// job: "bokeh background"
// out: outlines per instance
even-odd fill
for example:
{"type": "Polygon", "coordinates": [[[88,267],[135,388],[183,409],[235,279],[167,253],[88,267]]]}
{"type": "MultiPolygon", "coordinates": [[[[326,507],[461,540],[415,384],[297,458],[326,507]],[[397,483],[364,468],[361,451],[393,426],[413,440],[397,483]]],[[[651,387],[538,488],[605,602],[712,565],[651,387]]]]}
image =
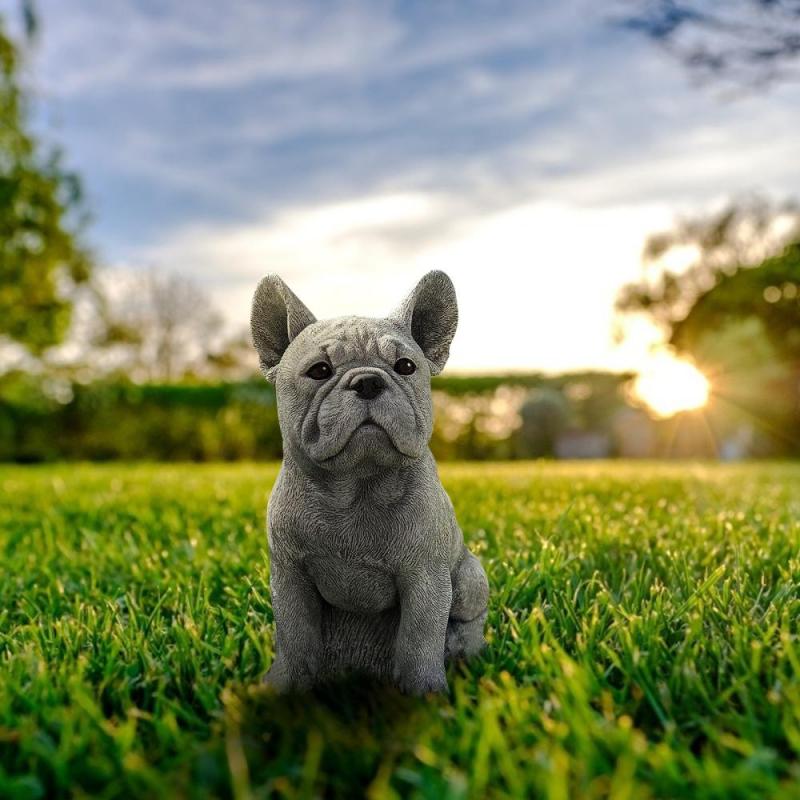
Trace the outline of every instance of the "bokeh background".
{"type": "Polygon", "coordinates": [[[265,459],[281,455],[274,394],[259,374],[247,331],[250,296],[262,274],[278,272],[318,317],[389,312],[427,269],[445,269],[458,287],[461,320],[447,373],[434,381],[437,421],[432,445],[438,458],[781,457],[800,455],[800,65],[800,1],[788,0],[565,2],[257,2],[8,0],[0,12],[0,460],[30,462],[66,459],[265,459]]]}

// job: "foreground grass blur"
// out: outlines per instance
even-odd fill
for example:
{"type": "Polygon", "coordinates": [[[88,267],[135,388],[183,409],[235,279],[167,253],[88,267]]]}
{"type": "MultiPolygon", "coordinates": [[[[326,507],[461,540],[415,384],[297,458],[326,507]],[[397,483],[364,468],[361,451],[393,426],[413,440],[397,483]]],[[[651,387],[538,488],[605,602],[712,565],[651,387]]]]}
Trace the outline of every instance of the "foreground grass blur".
{"type": "Polygon", "coordinates": [[[363,787],[374,797],[548,796],[615,797],[796,797],[800,791],[800,465],[653,465],[613,463],[598,464],[539,463],[451,465],[441,469],[467,540],[486,566],[492,588],[488,649],[483,657],[449,670],[452,696],[418,701],[355,680],[306,698],[275,699],[256,685],[272,658],[271,613],[262,511],[275,465],[2,467],[0,476],[0,795],[31,798],[94,794],[111,797],[358,795],[363,787]]]}

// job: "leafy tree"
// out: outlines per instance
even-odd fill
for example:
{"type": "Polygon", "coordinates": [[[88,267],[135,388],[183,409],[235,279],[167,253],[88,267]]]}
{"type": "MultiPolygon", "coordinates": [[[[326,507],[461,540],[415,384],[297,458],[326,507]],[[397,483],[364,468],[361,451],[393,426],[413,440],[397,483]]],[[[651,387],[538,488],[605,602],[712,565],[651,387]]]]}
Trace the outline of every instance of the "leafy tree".
{"type": "Polygon", "coordinates": [[[741,268],[731,274],[723,274],[711,289],[699,296],[686,316],[672,325],[672,343],[681,350],[691,350],[706,331],[717,330],[728,324],[749,319],[759,320],[767,337],[776,351],[787,361],[800,361],[800,241],[787,245],[781,253],[766,260],[755,268],[741,268]]]}
{"type": "Polygon", "coordinates": [[[35,355],[62,341],[70,325],[72,306],[69,288],[88,282],[91,265],[90,255],[80,242],[80,233],[83,225],[81,187],[77,177],[63,168],[59,151],[46,151],[27,128],[24,93],[18,78],[20,58],[18,49],[6,33],[0,19],[0,337],[6,337],[22,345],[35,355]]]}
{"type": "Polygon", "coordinates": [[[775,207],[759,198],[732,204],[718,213],[681,220],[673,230],[657,233],[648,239],[643,252],[644,274],[642,280],[624,286],[617,299],[617,309],[623,313],[643,313],[661,327],[671,345],[690,352],[701,332],[731,322],[754,316],[762,320],[775,346],[781,351],[794,352],[793,326],[797,325],[798,302],[776,303],[777,293],[782,293],[786,284],[786,300],[794,300],[791,285],[799,281],[797,254],[800,237],[800,211],[792,202],[775,207]],[[678,249],[694,257],[687,269],[669,269],[663,263],[678,249]]]}
{"type": "Polygon", "coordinates": [[[544,388],[530,392],[520,408],[521,425],[514,434],[517,453],[521,458],[532,458],[554,455],[557,438],[564,430],[568,421],[570,409],[562,393],[553,389],[544,388]]]}
{"type": "Polygon", "coordinates": [[[714,417],[723,429],[734,430],[745,419],[770,441],[763,451],[797,452],[800,448],[800,418],[798,414],[800,382],[800,213],[792,204],[776,208],[759,201],[732,206],[718,214],[681,222],[674,230],[651,237],[645,248],[646,277],[622,289],[616,306],[622,313],[644,313],[661,326],[668,342],[679,351],[690,354],[712,380],[714,417]],[[696,258],[685,271],[663,269],[663,258],[678,248],[688,248],[696,258]]]}

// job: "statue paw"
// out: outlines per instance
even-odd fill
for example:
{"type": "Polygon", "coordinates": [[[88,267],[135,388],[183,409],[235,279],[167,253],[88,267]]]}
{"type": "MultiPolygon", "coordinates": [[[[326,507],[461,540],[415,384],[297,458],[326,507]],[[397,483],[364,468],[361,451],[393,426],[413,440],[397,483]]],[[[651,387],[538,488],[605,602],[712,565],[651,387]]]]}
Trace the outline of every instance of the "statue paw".
{"type": "Polygon", "coordinates": [[[263,684],[280,694],[309,691],[314,684],[313,674],[306,668],[292,667],[279,657],[274,662],[263,679],[263,684]]]}
{"type": "Polygon", "coordinates": [[[448,693],[448,685],[443,664],[422,669],[410,671],[395,671],[395,683],[403,693],[415,696],[421,696],[434,693],[448,693]]]}

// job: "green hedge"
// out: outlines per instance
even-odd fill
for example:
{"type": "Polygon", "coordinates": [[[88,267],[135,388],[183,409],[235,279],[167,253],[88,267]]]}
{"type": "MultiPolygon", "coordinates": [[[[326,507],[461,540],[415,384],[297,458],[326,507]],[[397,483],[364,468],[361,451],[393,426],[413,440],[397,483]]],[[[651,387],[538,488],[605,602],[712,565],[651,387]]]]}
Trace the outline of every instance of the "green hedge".
{"type": "MultiPolygon", "coordinates": [[[[98,382],[83,386],[19,373],[0,377],[0,461],[37,462],[60,460],[191,460],[196,461],[280,458],[281,442],[273,387],[261,378],[236,383],[141,385],[126,381],[98,382]]],[[[562,391],[571,383],[589,382],[593,389],[592,398],[572,406],[576,422],[585,428],[603,427],[620,402],[618,388],[626,376],[598,373],[548,377],[532,373],[497,376],[447,376],[434,378],[433,387],[457,403],[480,397],[488,398],[501,386],[562,391]]],[[[518,454],[513,442],[483,435],[476,417],[456,440],[444,438],[435,430],[432,447],[439,458],[510,458],[518,454]]]]}
{"type": "Polygon", "coordinates": [[[271,386],[262,381],[237,384],[201,385],[138,385],[130,383],[100,383],[68,387],[72,396],[59,401],[32,380],[23,380],[9,392],[8,386],[0,403],[0,459],[27,462],[66,459],[108,460],[113,459],[200,460],[225,460],[280,457],[281,447],[274,393],[271,386]]]}

